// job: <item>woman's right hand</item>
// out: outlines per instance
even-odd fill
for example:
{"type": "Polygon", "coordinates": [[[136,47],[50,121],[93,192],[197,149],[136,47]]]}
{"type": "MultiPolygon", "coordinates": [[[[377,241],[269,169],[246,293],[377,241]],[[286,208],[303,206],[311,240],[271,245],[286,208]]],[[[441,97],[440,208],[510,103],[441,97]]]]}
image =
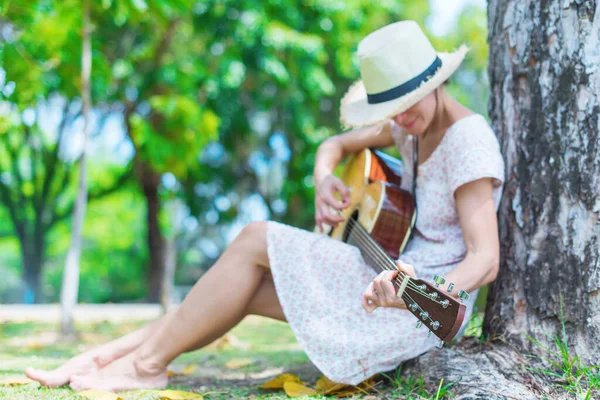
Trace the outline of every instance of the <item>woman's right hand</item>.
{"type": "Polygon", "coordinates": [[[350,205],[350,193],[348,189],[341,180],[332,174],[328,174],[316,185],[315,206],[315,221],[321,232],[323,232],[323,222],[333,227],[337,226],[340,222],[344,221],[344,218],[334,213],[332,209],[339,211],[342,210],[350,205]],[[341,200],[336,200],[335,193],[338,193],[341,200]]]}

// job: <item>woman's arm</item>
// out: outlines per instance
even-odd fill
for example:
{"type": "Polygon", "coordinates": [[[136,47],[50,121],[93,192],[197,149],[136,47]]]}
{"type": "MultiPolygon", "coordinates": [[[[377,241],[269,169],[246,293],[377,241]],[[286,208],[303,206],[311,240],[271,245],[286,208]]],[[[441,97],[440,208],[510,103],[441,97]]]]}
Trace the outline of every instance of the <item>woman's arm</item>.
{"type": "Polygon", "coordinates": [[[495,280],[499,269],[499,243],[497,217],[492,194],[493,187],[491,178],[483,178],[460,186],[455,192],[456,205],[467,251],[465,259],[453,270],[445,276],[447,282],[440,286],[445,290],[450,282],[456,284],[451,294],[456,297],[460,289],[470,292],[495,280]]]}
{"type": "Polygon", "coordinates": [[[350,199],[348,191],[341,180],[334,176],[333,172],[342,160],[348,155],[370,147],[376,148],[389,146],[394,143],[391,131],[391,123],[389,120],[379,124],[350,131],[330,138],[323,142],[317,150],[313,177],[316,189],[315,202],[315,220],[319,229],[323,230],[323,222],[334,227],[344,219],[331,210],[341,210],[347,207],[350,199]],[[335,192],[339,193],[341,201],[336,200],[335,192]]]}
{"type": "Polygon", "coordinates": [[[360,128],[331,137],[324,141],[319,147],[317,151],[315,160],[314,177],[315,187],[328,175],[332,174],[335,169],[344,158],[350,154],[358,152],[363,149],[368,148],[378,148],[390,146],[394,144],[393,138],[391,134],[391,129],[390,120],[376,125],[360,128]]]}
{"type": "MultiPolygon", "coordinates": [[[[457,267],[445,276],[446,281],[439,289],[445,292],[450,282],[455,285],[451,294],[456,298],[460,289],[470,292],[482,286],[495,280],[499,266],[499,243],[496,212],[492,194],[492,178],[484,178],[461,185],[455,192],[456,203],[464,239],[467,249],[466,257],[457,267]]],[[[397,271],[384,271],[376,277],[364,292],[362,302],[363,308],[369,313],[380,307],[393,307],[405,309],[406,305],[403,300],[395,295],[396,291],[391,282],[393,278],[397,275],[397,271]]],[[[414,278],[414,270],[412,266],[398,261],[398,268],[414,278]]]]}

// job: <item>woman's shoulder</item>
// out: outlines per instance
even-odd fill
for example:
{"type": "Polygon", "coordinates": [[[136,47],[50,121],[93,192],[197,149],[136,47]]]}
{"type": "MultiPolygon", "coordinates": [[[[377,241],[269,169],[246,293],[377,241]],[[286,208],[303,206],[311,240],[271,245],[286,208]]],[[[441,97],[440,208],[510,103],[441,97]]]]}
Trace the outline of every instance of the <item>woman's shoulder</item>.
{"type": "Polygon", "coordinates": [[[492,128],[485,117],[480,114],[474,113],[458,120],[449,128],[449,132],[446,133],[447,137],[447,147],[457,151],[459,147],[463,151],[469,149],[478,149],[499,150],[499,142],[492,128]]]}

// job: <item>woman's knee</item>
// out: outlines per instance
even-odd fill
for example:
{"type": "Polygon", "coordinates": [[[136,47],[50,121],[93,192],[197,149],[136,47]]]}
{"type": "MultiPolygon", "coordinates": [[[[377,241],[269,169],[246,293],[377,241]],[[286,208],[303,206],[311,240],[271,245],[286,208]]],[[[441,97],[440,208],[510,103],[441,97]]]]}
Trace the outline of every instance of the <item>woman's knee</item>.
{"type": "Polygon", "coordinates": [[[267,221],[256,221],[248,224],[244,227],[236,239],[236,240],[253,243],[260,241],[266,241],[267,221]]]}
{"type": "Polygon", "coordinates": [[[234,246],[243,249],[246,253],[258,256],[262,265],[267,258],[267,253],[266,236],[268,223],[264,220],[259,222],[251,222],[245,226],[234,241],[234,246]]]}

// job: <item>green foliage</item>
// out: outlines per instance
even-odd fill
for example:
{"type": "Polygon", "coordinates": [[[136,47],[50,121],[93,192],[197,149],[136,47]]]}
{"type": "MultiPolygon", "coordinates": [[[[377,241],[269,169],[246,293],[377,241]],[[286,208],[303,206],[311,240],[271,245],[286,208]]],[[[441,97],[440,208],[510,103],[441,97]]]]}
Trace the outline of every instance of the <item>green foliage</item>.
{"type": "MultiPolygon", "coordinates": [[[[178,182],[160,189],[162,201],[180,198],[199,228],[192,232],[183,231],[166,213],[161,214],[162,228],[178,241],[180,284],[191,284],[215,259],[201,253],[193,236],[200,236],[222,249],[226,244],[227,227],[241,217],[253,219],[252,211],[242,211],[245,199],[260,197],[270,218],[308,229],[313,226],[313,171],[315,150],[324,139],[340,132],[338,103],[350,84],[359,77],[356,46],[366,34],[386,24],[403,19],[414,19],[424,27],[430,11],[427,2],[410,0],[369,1],[308,0],[300,3],[287,0],[205,0],[101,0],[92,2],[92,98],[98,118],[119,117],[136,155],[121,162],[121,171],[134,168],[140,181],[146,171],[171,174],[178,182]],[[217,221],[219,228],[210,225],[217,221]]],[[[0,63],[6,71],[6,82],[14,83],[14,90],[0,90],[0,99],[15,110],[15,117],[0,113],[0,140],[19,140],[26,127],[19,114],[55,96],[76,105],[80,88],[81,24],[80,4],[74,0],[27,0],[0,2],[0,17],[8,33],[0,46],[0,63]]],[[[146,238],[142,185],[115,190],[118,194],[96,204],[106,218],[89,217],[85,226],[85,248],[82,261],[82,300],[89,301],[132,299],[143,295],[149,252],[144,245],[146,238]],[[114,236],[123,237],[124,247],[112,240],[114,236]]],[[[449,89],[459,101],[479,112],[486,114],[486,88],[487,38],[485,10],[466,8],[452,32],[444,38],[429,37],[439,51],[451,51],[464,42],[472,48],[460,72],[451,80],[449,89]]],[[[72,188],[57,194],[57,209],[44,214],[59,219],[59,225],[48,237],[47,294],[56,300],[68,234],[68,212],[73,196],[72,188]]],[[[105,189],[119,174],[105,163],[96,163],[91,190],[105,189]]],[[[17,193],[27,199],[35,195],[39,181],[22,180],[17,193]]],[[[32,153],[27,142],[20,156],[25,160],[32,153]]],[[[47,164],[39,157],[38,172],[46,172],[47,164]]],[[[69,171],[70,164],[61,159],[57,168],[69,171]]],[[[54,194],[65,187],[56,182],[51,187],[54,194]]],[[[0,164],[8,162],[0,147],[0,164]]],[[[19,267],[11,265],[10,270],[18,273],[19,267]]]]}
{"type": "MultiPolygon", "coordinates": [[[[145,268],[148,250],[145,241],[145,210],[139,205],[143,203],[143,198],[135,188],[129,186],[122,189],[117,193],[89,204],[83,234],[83,250],[80,265],[81,273],[79,299],[83,303],[106,302],[120,302],[136,300],[146,297],[147,289],[145,268]]],[[[47,300],[51,302],[59,300],[64,258],[70,243],[70,225],[63,224],[54,230],[48,241],[48,261],[44,276],[47,283],[46,294],[47,300]]]]}
{"type": "Polygon", "coordinates": [[[150,98],[148,102],[160,121],[154,124],[158,130],[154,128],[152,123],[136,113],[130,117],[131,130],[130,135],[140,157],[153,165],[155,169],[161,172],[172,172],[176,177],[185,178],[188,169],[194,167],[200,150],[209,142],[216,139],[219,119],[211,110],[204,110],[191,98],[179,95],[157,95],[150,98]]]}

